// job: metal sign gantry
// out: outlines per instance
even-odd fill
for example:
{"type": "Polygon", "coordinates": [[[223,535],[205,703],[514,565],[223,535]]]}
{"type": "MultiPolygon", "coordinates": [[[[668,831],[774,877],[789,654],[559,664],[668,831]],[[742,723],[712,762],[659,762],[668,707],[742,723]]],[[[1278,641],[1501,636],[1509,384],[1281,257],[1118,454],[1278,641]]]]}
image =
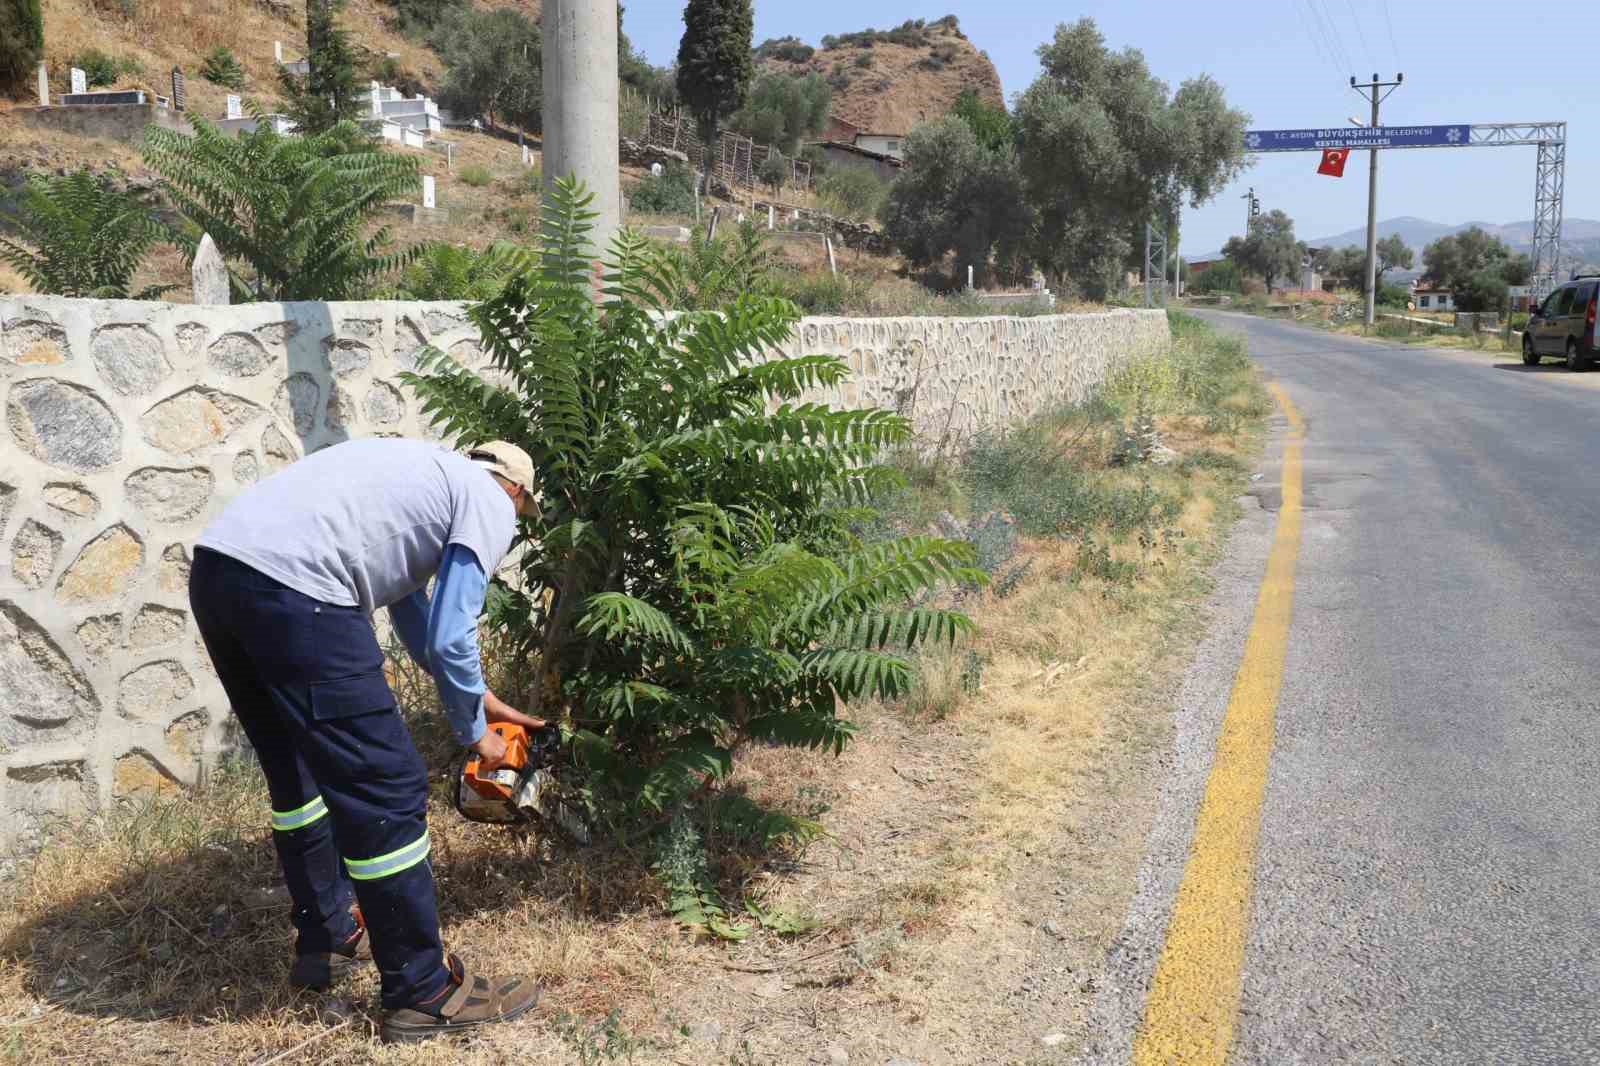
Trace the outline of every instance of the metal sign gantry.
{"type": "Polygon", "coordinates": [[[1541,299],[1555,287],[1560,266],[1561,238],[1563,222],[1567,126],[1566,121],[1396,127],[1263,131],[1250,131],[1244,140],[1247,152],[1321,151],[1330,148],[1378,149],[1387,151],[1432,148],[1460,148],[1501,146],[1537,146],[1531,290],[1541,299]]]}

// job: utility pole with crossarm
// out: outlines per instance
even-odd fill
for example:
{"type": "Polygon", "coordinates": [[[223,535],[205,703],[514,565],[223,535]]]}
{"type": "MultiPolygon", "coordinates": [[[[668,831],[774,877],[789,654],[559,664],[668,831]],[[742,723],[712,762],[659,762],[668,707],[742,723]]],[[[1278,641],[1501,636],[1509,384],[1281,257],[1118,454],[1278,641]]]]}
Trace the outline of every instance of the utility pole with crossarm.
{"type": "MultiPolygon", "coordinates": [[[[1377,254],[1376,247],[1378,150],[1374,147],[1369,153],[1369,192],[1365,297],[1365,321],[1368,326],[1375,324],[1377,254]]],[[[1376,131],[1380,125],[1379,117],[1380,105],[1403,81],[1403,74],[1397,74],[1394,82],[1383,82],[1375,72],[1370,83],[1358,84],[1354,75],[1350,79],[1350,87],[1371,101],[1371,128],[1376,131]]]]}

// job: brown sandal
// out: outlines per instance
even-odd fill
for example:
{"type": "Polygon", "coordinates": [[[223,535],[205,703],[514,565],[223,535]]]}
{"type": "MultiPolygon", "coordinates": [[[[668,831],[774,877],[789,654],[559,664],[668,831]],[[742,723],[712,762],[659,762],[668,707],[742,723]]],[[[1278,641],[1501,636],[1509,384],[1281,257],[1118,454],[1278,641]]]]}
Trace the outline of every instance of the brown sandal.
{"type": "Polygon", "coordinates": [[[436,1013],[415,1007],[398,1009],[386,1013],[380,1034],[385,1042],[413,1042],[489,1024],[510,1021],[528,1012],[537,1004],[541,992],[532,980],[524,977],[490,978],[468,971],[457,956],[451,954],[447,959],[453,987],[447,988],[444,1001],[436,1013]]]}

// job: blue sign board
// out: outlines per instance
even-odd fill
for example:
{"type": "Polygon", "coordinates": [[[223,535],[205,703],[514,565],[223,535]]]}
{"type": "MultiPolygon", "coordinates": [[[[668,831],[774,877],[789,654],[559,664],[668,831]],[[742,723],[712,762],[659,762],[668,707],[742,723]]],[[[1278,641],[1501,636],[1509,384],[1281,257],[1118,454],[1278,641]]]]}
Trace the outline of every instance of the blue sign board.
{"type": "Polygon", "coordinates": [[[1465,146],[1471,143],[1471,124],[1466,124],[1428,126],[1390,126],[1370,128],[1352,127],[1339,128],[1249,131],[1245,137],[1246,150],[1252,152],[1317,151],[1328,149],[1361,149],[1447,147],[1465,146]]]}

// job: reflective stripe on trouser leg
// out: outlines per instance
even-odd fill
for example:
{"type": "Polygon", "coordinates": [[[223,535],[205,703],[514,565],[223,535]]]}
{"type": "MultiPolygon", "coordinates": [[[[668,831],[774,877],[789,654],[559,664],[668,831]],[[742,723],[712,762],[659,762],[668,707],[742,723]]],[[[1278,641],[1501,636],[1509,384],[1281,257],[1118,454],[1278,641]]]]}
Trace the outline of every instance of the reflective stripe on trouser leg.
{"type": "Polygon", "coordinates": [[[356,860],[345,858],[344,862],[349,876],[355,880],[373,880],[390,876],[410,868],[428,857],[430,846],[428,834],[425,830],[421,837],[411,843],[384,855],[373,858],[356,860]]]}
{"type": "Polygon", "coordinates": [[[320,794],[301,807],[287,812],[271,811],[271,826],[273,830],[286,832],[302,829],[318,821],[327,815],[328,809],[320,794]]]}

